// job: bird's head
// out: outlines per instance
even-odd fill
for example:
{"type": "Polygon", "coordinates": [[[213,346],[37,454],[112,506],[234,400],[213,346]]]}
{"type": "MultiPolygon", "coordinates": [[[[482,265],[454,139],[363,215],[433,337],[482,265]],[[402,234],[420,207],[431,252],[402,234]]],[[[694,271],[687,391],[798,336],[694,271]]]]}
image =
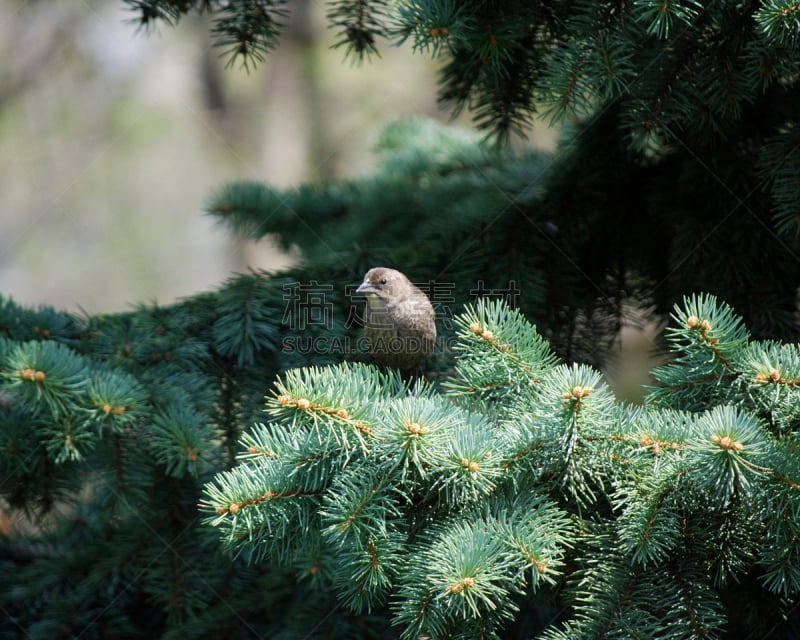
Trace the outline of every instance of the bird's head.
{"type": "Polygon", "coordinates": [[[382,267],[371,268],[365,275],[363,282],[355,291],[363,294],[369,299],[387,301],[404,295],[412,286],[410,282],[405,275],[398,271],[393,269],[382,267]]]}

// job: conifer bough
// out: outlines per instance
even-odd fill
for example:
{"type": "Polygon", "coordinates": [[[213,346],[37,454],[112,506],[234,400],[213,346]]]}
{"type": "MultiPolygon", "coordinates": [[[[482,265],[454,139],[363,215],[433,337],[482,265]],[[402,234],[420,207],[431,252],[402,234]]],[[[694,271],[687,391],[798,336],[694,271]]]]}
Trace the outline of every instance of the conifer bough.
{"type": "Polygon", "coordinates": [[[445,383],[408,385],[397,372],[357,362],[295,367],[293,357],[274,348],[288,328],[272,310],[285,303],[285,281],[251,274],[234,278],[216,293],[199,295],[169,307],[143,307],[131,313],[80,319],[45,308],[30,311],[5,300],[0,305],[0,493],[16,528],[0,539],[0,586],[3,637],[85,636],[102,637],[304,637],[312,628],[327,636],[354,638],[608,638],[629,635],[658,638],[795,638],[800,611],[800,456],[796,455],[800,410],[800,350],[796,344],[753,340],[737,313],[711,296],[693,296],[675,309],[668,336],[675,358],[653,372],[657,382],[641,407],[620,403],[591,366],[561,364],[526,317],[501,301],[479,300],[454,318],[457,359],[445,383]],[[38,528],[15,524],[27,512],[38,528]],[[263,373],[280,358],[282,373],[263,373]]]}
{"type": "Polygon", "coordinates": [[[572,617],[541,629],[541,638],[617,637],[620,633],[659,638],[724,637],[730,609],[731,586],[742,580],[772,596],[776,607],[797,621],[796,599],[800,591],[800,556],[795,542],[800,526],[800,465],[796,457],[800,374],[798,346],[753,342],[733,310],[708,295],[686,299],[669,334],[677,360],[653,372],[659,382],[642,408],[616,402],[599,375],[588,367],[558,364],[533,326],[503,304],[479,302],[457,318],[460,342],[457,374],[443,394],[429,387],[406,388],[364,364],[293,370],[281,377],[267,407],[269,417],[244,436],[240,464],[206,485],[202,508],[228,551],[251,562],[287,564],[334,588],[341,603],[359,616],[386,611],[401,638],[510,637],[506,628],[533,606],[565,592],[572,603],[572,617]]]}
{"type": "MultiPolygon", "coordinates": [[[[794,0],[701,3],[696,0],[637,0],[633,2],[586,0],[568,3],[550,0],[494,3],[481,0],[336,0],[327,3],[329,26],[337,32],[335,45],[360,60],[378,53],[381,44],[404,45],[443,60],[439,83],[439,99],[456,112],[469,107],[478,126],[495,134],[501,140],[527,127],[537,111],[556,121],[567,115],[586,116],[617,102],[629,141],[640,148],[702,129],[723,134],[739,123],[745,110],[771,87],[789,88],[797,83],[800,10],[794,0]]],[[[142,26],[158,21],[172,25],[192,9],[211,15],[213,36],[232,64],[239,60],[247,68],[262,61],[269,50],[276,46],[290,5],[286,0],[233,0],[223,1],[125,0],[142,26]]]]}

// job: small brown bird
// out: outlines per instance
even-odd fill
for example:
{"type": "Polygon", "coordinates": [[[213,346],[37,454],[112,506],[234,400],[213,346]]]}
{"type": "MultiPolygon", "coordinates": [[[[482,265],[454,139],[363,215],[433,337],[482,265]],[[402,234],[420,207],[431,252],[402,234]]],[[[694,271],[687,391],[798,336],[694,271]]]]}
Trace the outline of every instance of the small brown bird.
{"type": "Polygon", "coordinates": [[[365,275],[363,282],[356,291],[365,295],[367,300],[365,311],[365,335],[369,352],[382,364],[408,372],[415,368],[433,350],[436,337],[435,312],[427,296],[402,273],[391,268],[377,267],[369,270],[365,275]]]}

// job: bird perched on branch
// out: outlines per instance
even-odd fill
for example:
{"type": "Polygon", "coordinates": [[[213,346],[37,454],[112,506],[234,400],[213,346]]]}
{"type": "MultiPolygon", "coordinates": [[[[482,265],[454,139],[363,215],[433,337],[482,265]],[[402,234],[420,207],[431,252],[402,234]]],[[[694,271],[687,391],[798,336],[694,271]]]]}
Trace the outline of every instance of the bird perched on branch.
{"type": "Polygon", "coordinates": [[[410,373],[433,349],[436,337],[435,312],[427,296],[402,273],[391,268],[377,267],[369,270],[365,275],[363,282],[356,291],[365,295],[367,302],[365,310],[365,335],[369,352],[379,363],[410,373]]]}

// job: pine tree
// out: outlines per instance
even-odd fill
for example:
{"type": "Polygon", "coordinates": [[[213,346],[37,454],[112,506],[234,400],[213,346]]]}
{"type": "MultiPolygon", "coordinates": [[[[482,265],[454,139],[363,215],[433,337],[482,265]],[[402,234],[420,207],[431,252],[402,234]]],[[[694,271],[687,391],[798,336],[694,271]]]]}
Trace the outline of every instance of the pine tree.
{"type": "MultiPolygon", "coordinates": [[[[468,108],[499,145],[421,119],[388,126],[378,145],[379,167],[370,177],[280,191],[260,183],[223,184],[209,199],[208,210],[235,231],[258,239],[268,232],[302,251],[304,264],[280,274],[255,272],[234,276],[215,291],[122,314],[82,316],[0,300],[0,638],[198,637],[343,638],[796,638],[800,633],[800,510],[798,293],[798,8],[794,2],[431,2],[329,2],[329,19],[348,55],[367,59],[387,40],[441,58],[440,98],[455,109],[468,108]],[[366,270],[375,265],[398,266],[429,294],[437,311],[440,342],[417,383],[375,366],[363,349],[355,287],[366,270]],[[654,383],[641,407],[618,401],[597,369],[631,305],[670,317],[665,339],[673,358],[653,372],[654,383]],[[531,122],[537,109],[566,127],[553,155],[504,144],[531,122]]],[[[254,66],[277,45],[288,2],[129,0],[141,24],[176,23],[191,9],[209,12],[214,36],[230,62],[254,66]]]]}
{"type": "Polygon", "coordinates": [[[296,354],[275,348],[300,336],[330,339],[327,331],[288,326],[272,310],[297,283],[251,274],[234,278],[215,294],[203,294],[167,308],[143,308],[129,314],[79,319],[44,308],[32,312],[5,301],[1,318],[3,498],[37,525],[3,541],[0,603],[5,614],[4,637],[321,637],[794,638],[800,626],[800,555],[800,463],[796,437],[800,412],[800,351],[797,344],[753,340],[737,313],[711,296],[693,296],[675,309],[667,337],[675,360],[653,371],[657,382],[641,407],[618,402],[594,368],[561,362],[532,324],[503,301],[480,299],[453,318],[456,360],[452,375],[442,383],[406,382],[397,373],[354,359],[323,366],[291,367],[296,354]]]}

